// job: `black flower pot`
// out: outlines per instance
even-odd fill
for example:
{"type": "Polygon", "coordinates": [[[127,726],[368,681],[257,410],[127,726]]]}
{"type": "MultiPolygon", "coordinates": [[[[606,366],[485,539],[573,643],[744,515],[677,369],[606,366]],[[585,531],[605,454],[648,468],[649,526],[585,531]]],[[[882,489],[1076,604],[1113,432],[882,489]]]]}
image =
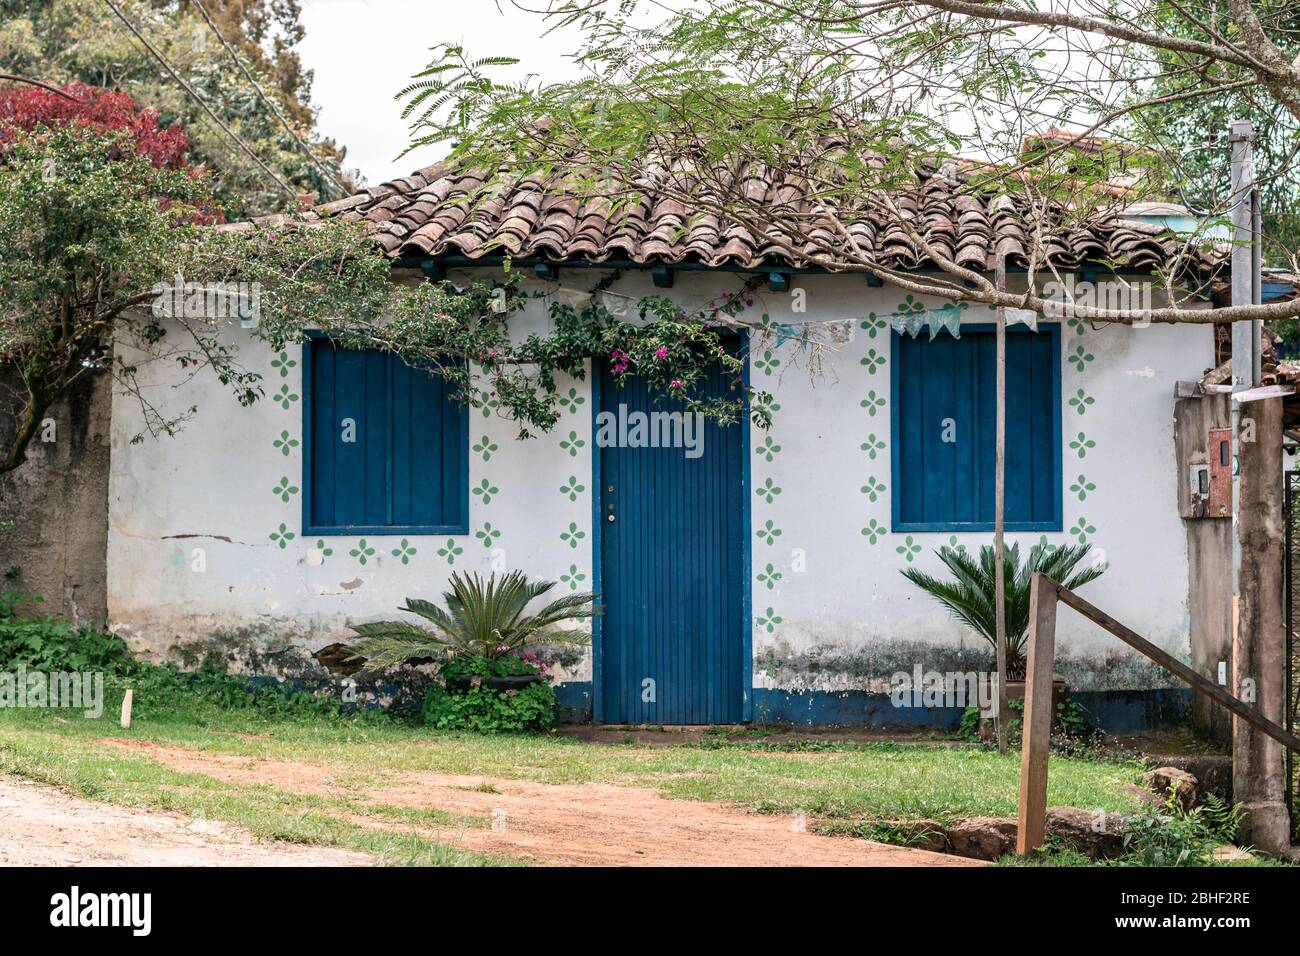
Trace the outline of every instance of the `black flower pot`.
{"type": "Polygon", "coordinates": [[[543,677],[537,674],[481,677],[466,675],[449,676],[445,678],[445,685],[448,693],[459,694],[467,693],[473,686],[483,686],[498,692],[513,690],[521,690],[533,684],[542,683],[543,677]]]}

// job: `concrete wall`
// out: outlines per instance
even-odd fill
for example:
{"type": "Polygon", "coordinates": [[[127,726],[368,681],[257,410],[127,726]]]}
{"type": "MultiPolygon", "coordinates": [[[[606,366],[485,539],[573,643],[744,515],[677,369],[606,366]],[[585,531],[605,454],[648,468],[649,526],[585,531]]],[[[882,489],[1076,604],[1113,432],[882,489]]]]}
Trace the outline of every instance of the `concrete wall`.
{"type": "MultiPolygon", "coordinates": [[[[110,380],[106,375],[84,377],[75,384],[69,396],[49,411],[45,423],[29,447],[25,464],[0,478],[0,574],[16,566],[22,574],[9,583],[18,590],[43,596],[44,604],[27,606],[26,612],[52,613],[82,625],[104,627],[107,611],[106,570],[108,511],[110,380]]],[[[14,428],[13,416],[0,409],[0,440],[8,443],[14,428]]]]}
{"type": "MultiPolygon", "coordinates": [[[[252,345],[242,357],[266,376],[268,399],[244,410],[202,376],[163,400],[199,409],[197,420],[178,438],[130,446],[135,412],[123,396],[115,397],[108,610],[112,625],[142,651],[160,655],[179,645],[218,646],[261,665],[302,663],[303,652],[348,637],[347,623],[389,615],[407,595],[437,597],[450,570],[516,568],[579,588],[591,585],[591,417],[590,382],[562,382],[566,405],[554,432],[518,442],[513,424],[488,410],[471,412],[470,536],[418,537],[405,542],[390,537],[302,539],[300,492],[282,489],[301,485],[301,356],[297,348],[279,356],[252,345]]],[[[774,392],[780,405],[771,432],[752,431],[752,479],[756,491],[752,517],[754,698],[797,700],[802,693],[880,692],[893,671],[970,669],[987,663],[986,647],[901,576],[903,567],[940,568],[932,549],[949,544],[976,549],[993,534],[893,534],[890,525],[890,359],[888,317],[905,298],[897,290],[869,288],[860,276],[801,278],[797,295],[760,291],[744,315],[753,321],[847,323],[853,338],[839,344],[822,324],[825,347],[808,351],[795,340],[752,340],[751,381],[774,392]],[[807,312],[791,312],[801,298],[807,312]]],[[[1213,352],[1209,327],[1091,328],[1077,324],[1062,330],[1064,523],[1060,532],[1009,535],[1022,543],[1088,541],[1103,551],[1112,568],[1084,592],[1108,612],[1185,659],[1189,652],[1187,542],[1175,503],[1171,394],[1176,380],[1200,375],[1213,352]]],[[[1073,683],[1084,690],[1134,690],[1172,686],[1171,680],[1075,616],[1064,614],[1058,639],[1062,665],[1073,683]]],[[[689,307],[741,286],[740,276],[680,272],[672,295],[689,307]]],[[[654,293],[647,274],[631,273],[613,291],[634,295],[654,293]]],[[[547,324],[543,300],[516,321],[521,333],[547,324]]],[[[577,270],[563,272],[563,286],[585,290],[597,275],[577,270]]],[[[170,370],[145,368],[143,377],[159,387],[173,380],[170,370]]],[[[566,672],[575,683],[591,679],[586,656],[566,672]]],[[[977,306],[964,321],[989,322],[993,312],[977,306]]]]}
{"type": "MultiPolygon", "coordinates": [[[[1231,668],[1232,638],[1232,547],[1233,523],[1230,517],[1185,519],[1189,569],[1189,640],[1192,666],[1199,673],[1217,682],[1220,662],[1231,668]]],[[[1230,398],[1226,394],[1178,400],[1175,404],[1175,442],[1180,474],[1187,475],[1189,464],[1206,462],[1206,437],[1208,429],[1231,428],[1230,398]]],[[[1192,705],[1192,725],[1204,735],[1225,744],[1231,740],[1232,715],[1202,694],[1194,694],[1192,705]]],[[[1180,512],[1189,513],[1185,488],[1179,492],[1180,512]]]]}

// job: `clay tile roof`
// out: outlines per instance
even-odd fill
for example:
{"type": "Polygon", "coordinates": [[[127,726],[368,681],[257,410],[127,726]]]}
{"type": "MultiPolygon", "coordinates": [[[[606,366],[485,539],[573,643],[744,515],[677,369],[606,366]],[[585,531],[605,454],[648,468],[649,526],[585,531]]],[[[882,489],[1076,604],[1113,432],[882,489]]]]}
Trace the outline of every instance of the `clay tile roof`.
{"type": "MultiPolygon", "coordinates": [[[[772,169],[752,168],[721,172],[704,184],[651,162],[646,168],[644,198],[617,207],[602,198],[580,198],[564,188],[560,175],[546,181],[499,177],[492,183],[481,170],[454,170],[441,162],[315,209],[312,215],[362,221],[389,258],[482,257],[507,253],[516,258],[628,262],[641,265],[689,263],[750,269],[817,265],[829,268],[857,268],[849,259],[838,262],[817,245],[848,248],[850,240],[884,266],[912,270],[932,265],[924,251],[898,223],[860,213],[837,224],[805,200],[805,186],[796,177],[777,181],[772,169]],[[779,228],[757,236],[743,223],[725,220],[709,209],[689,209],[678,199],[656,193],[656,185],[671,177],[674,185],[707,199],[721,186],[781,209],[802,234],[798,240],[779,228]]],[[[958,190],[972,164],[948,162],[891,197],[899,209],[941,253],[972,269],[991,270],[997,254],[1005,253],[1011,266],[1027,262],[1031,233],[1015,196],[958,190]]],[[[1074,226],[1039,241],[1058,267],[1069,268],[1102,261],[1137,270],[1161,266],[1183,249],[1179,239],[1151,224],[1121,218],[1118,212],[1102,212],[1086,226],[1074,226]]],[[[1213,261],[1200,257],[1194,264],[1198,272],[1212,272],[1213,261]]]]}

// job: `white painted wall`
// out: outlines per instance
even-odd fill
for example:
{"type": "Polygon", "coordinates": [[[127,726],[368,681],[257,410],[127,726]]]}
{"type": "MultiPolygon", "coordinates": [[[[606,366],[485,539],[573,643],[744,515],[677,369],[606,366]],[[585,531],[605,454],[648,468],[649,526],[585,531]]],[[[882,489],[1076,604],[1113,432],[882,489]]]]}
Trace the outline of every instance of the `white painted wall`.
{"type": "MultiPolygon", "coordinates": [[[[244,341],[243,361],[264,375],[268,399],[243,409],[204,373],[186,382],[175,369],[147,365],[140,376],[151,400],[173,411],[197,404],[197,417],[178,437],[130,443],[140,428],[137,402],[119,391],[114,398],[108,578],[110,624],[141,650],[161,655],[174,645],[219,639],[266,648],[318,647],[348,637],[347,623],[389,615],[408,596],[437,597],[452,569],[516,568],[585,589],[592,581],[590,382],[564,382],[562,392],[574,396],[553,433],[521,443],[511,421],[471,410],[470,536],[411,538],[407,564],[392,553],[400,538],[366,536],[366,563],[358,537],[302,538],[301,493],[273,490],[302,484],[301,444],[303,423],[300,349],[278,357],[235,328],[228,335],[244,341]]],[[[824,350],[821,375],[812,374],[797,342],[768,343],[778,366],[760,362],[764,348],[753,350],[752,382],[775,392],[780,406],[770,433],[753,428],[753,486],[781,488],[770,503],[756,494],[752,514],[755,687],[876,688],[854,667],[838,668],[835,661],[879,651],[893,663],[900,642],[947,647],[978,642],[901,576],[908,536],[884,532],[872,543],[863,528],[890,526],[889,363],[871,373],[861,361],[872,349],[889,360],[888,327],[870,328],[869,313],[885,319],[904,297],[897,290],[869,288],[860,276],[804,278],[807,312],[791,314],[792,295],[759,290],[745,316],[770,315],[775,322],[853,320],[854,337],[837,350],[824,350]],[[888,446],[872,461],[861,447],[871,434],[888,446]],[[887,487],[873,503],[859,490],[871,478],[887,487]],[[781,663],[821,658],[829,671],[781,663]],[[760,535],[770,519],[780,537],[760,535]]],[[[1212,359],[1208,326],[1064,329],[1061,342],[1066,357],[1081,343],[1092,357],[1081,370],[1063,360],[1063,400],[1082,390],[1095,401],[1082,413],[1064,406],[1064,529],[1048,541],[1078,540],[1069,530],[1084,520],[1086,540],[1103,549],[1112,569],[1086,590],[1089,598],[1146,636],[1182,655],[1188,650],[1186,537],[1175,506],[1171,400],[1176,379],[1198,377],[1212,359]],[[1096,443],[1081,460],[1067,445],[1081,430],[1096,443]],[[1068,488],[1080,473],[1096,486],[1082,503],[1068,488]]],[[[1114,641],[1065,612],[1059,640],[1065,657],[1087,657],[1101,666],[1120,652],[1114,641]]],[[[679,272],[672,295],[689,307],[741,286],[742,276],[679,272]]],[[[917,567],[938,568],[932,549],[948,542],[948,534],[912,534],[917,567]]],[[[654,292],[647,274],[626,275],[614,288],[633,295],[654,292]]],[[[516,321],[520,332],[546,324],[545,302],[537,301],[516,321]]],[[[564,271],[563,286],[583,290],[598,278],[594,271],[564,271]]],[[[991,541],[992,533],[957,536],[969,548],[991,541]]],[[[968,320],[988,322],[993,314],[976,306],[968,320]]],[[[1028,545],[1040,537],[1036,533],[1009,536],[1028,545]]],[[[571,676],[589,679],[589,663],[571,676]]]]}

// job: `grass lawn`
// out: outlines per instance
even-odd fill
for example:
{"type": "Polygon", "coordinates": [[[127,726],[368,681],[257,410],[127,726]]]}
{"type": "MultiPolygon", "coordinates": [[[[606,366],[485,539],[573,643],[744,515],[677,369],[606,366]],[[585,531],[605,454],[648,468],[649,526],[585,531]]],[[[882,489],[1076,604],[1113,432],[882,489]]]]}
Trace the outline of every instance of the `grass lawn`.
{"type": "MultiPolygon", "coordinates": [[[[168,720],[143,719],[124,733],[110,719],[53,721],[48,712],[0,710],[0,770],[60,787],[74,794],[115,803],[182,811],[243,826],[259,837],[369,851],[391,864],[497,864],[513,862],[447,847],[433,836],[439,828],[488,826],[487,819],[339,797],[313,797],[263,784],[244,786],[170,768],[146,756],[103,742],[122,737],[214,753],[274,759],[327,768],[335,777],[378,784],[409,771],[529,780],[549,784],[601,783],[652,788],[664,797],[734,803],[759,813],[807,813],[810,827],[847,833],[866,820],[1015,815],[1020,757],[970,746],[875,743],[773,743],[751,734],[717,734],[700,743],[672,747],[581,742],[561,737],[494,737],[434,732],[393,722],[306,719],[264,720],[251,713],[213,710],[168,720]]],[[[1136,808],[1122,784],[1135,782],[1142,769],[1137,763],[1053,757],[1048,803],[1122,813],[1136,808]]]]}

